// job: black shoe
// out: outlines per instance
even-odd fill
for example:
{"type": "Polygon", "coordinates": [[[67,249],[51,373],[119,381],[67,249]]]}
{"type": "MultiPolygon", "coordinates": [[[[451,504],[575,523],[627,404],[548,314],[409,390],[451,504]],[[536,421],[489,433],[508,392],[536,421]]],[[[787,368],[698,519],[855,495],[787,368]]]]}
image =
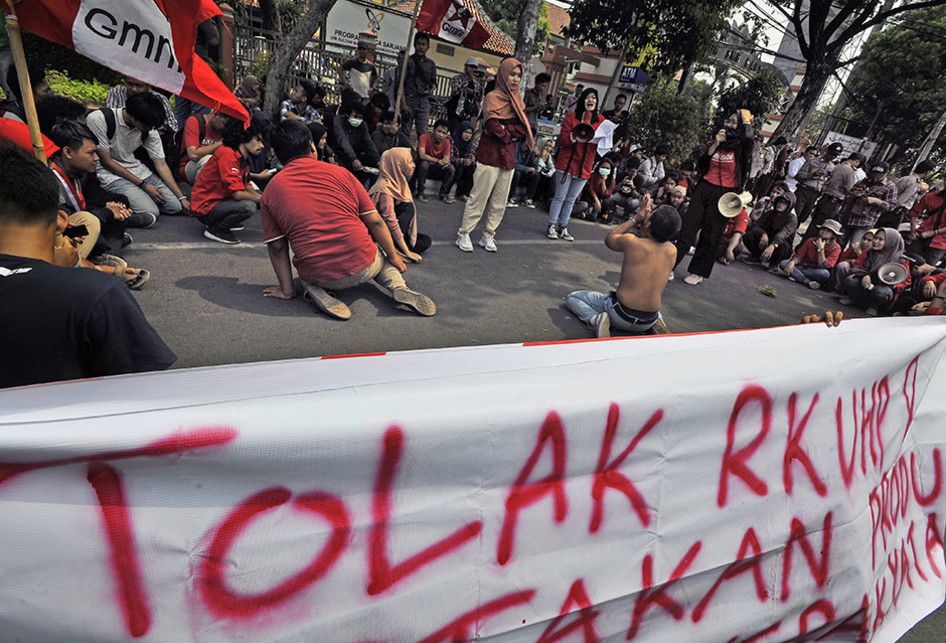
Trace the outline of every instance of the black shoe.
{"type": "Polygon", "coordinates": [[[133,237],[129,233],[125,232],[121,243],[121,247],[124,248],[132,244],[133,242],[133,237]]]}
{"type": "Polygon", "coordinates": [[[245,229],[245,224],[239,224],[231,227],[230,230],[232,232],[237,232],[244,231],[245,229]]]}
{"type": "Polygon", "coordinates": [[[229,245],[239,244],[240,240],[229,230],[221,228],[208,227],[203,234],[205,238],[229,245]]]}

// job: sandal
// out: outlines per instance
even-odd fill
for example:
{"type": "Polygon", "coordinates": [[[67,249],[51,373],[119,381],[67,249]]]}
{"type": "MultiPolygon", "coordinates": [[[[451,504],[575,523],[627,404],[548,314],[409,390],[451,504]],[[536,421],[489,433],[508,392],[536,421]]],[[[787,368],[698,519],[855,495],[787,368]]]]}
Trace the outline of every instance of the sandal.
{"type": "Polygon", "coordinates": [[[122,277],[130,290],[140,290],[143,285],[150,279],[150,272],[145,269],[137,269],[138,271],[136,275],[125,271],[122,272],[122,277]],[[128,277],[134,275],[129,281],[128,277]]]}
{"type": "Polygon", "coordinates": [[[114,255],[104,254],[94,258],[94,264],[101,266],[109,266],[117,269],[119,268],[124,269],[128,267],[127,262],[122,258],[114,255]]]}

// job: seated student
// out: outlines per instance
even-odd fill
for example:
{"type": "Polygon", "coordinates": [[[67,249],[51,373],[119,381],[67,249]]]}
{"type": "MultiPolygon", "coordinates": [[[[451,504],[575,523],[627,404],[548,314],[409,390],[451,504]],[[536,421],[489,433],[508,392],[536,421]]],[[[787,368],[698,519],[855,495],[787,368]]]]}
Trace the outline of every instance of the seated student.
{"type": "Polygon", "coordinates": [[[556,171],[553,153],[555,141],[551,138],[540,138],[537,144],[536,165],[538,173],[538,181],[535,189],[525,203],[526,207],[534,207],[536,202],[548,203],[553,195],[552,180],[556,171]]]}
{"type": "MultiPolygon", "coordinates": [[[[6,82],[12,94],[0,102],[0,117],[25,123],[26,119],[19,81],[15,65],[10,65],[6,77],[6,82]]],[[[52,92],[46,79],[47,68],[45,63],[30,61],[28,65],[28,74],[34,99],[38,100],[52,92]]]]}
{"type": "Polygon", "coordinates": [[[865,308],[868,316],[875,316],[889,307],[894,301],[899,293],[911,284],[910,277],[900,285],[893,287],[883,284],[878,277],[878,270],[884,265],[890,263],[901,263],[905,247],[904,240],[897,230],[890,228],[881,228],[876,231],[870,248],[861,253],[845,274],[839,274],[837,270],[834,279],[838,281],[838,291],[842,296],[839,301],[844,305],[854,305],[865,308]]]}
{"type": "Polygon", "coordinates": [[[671,171],[666,173],[664,177],[659,181],[657,185],[652,191],[655,203],[662,203],[666,201],[668,191],[677,186],[678,176],[676,173],[671,171]]]}
{"type": "Polygon", "coordinates": [[[85,105],[68,97],[56,94],[48,94],[37,99],[35,103],[40,129],[43,134],[49,136],[54,126],[59,123],[68,121],[84,123],[88,111],[85,105]]]}
{"type": "Polygon", "coordinates": [[[678,170],[679,177],[677,183],[677,185],[686,189],[689,193],[695,185],[694,177],[696,174],[696,164],[691,160],[682,162],[678,170]]]}
{"type": "Polygon", "coordinates": [[[735,217],[729,219],[726,227],[723,233],[717,253],[717,261],[724,265],[729,265],[734,261],[737,256],[744,254],[748,252],[742,242],[750,222],[750,215],[744,207],[735,217]]]}
{"type": "Polygon", "coordinates": [[[790,191],[788,185],[783,181],[778,181],[772,185],[767,196],[762,197],[754,202],[750,215],[750,219],[754,221],[758,220],[762,213],[767,210],[771,209],[772,203],[776,198],[790,191]]]}
{"type": "Polygon", "coordinates": [[[463,121],[458,126],[452,137],[451,152],[451,162],[455,171],[453,183],[456,187],[455,198],[464,202],[468,200],[473,186],[473,178],[476,167],[475,149],[473,144],[474,128],[471,122],[463,121]]]}
{"type": "Polygon", "coordinates": [[[845,262],[852,263],[859,257],[861,253],[871,248],[877,229],[872,229],[865,232],[865,233],[858,242],[850,244],[847,248],[844,249],[839,257],[836,267],[845,262]]]}
{"type": "MultiPolygon", "coordinates": [[[[616,185],[613,175],[614,162],[610,158],[606,157],[600,160],[595,170],[574,207],[572,215],[577,218],[593,221],[599,220],[606,223],[610,221],[612,210],[612,203],[609,198],[615,193],[616,185]]],[[[560,233],[559,238],[565,238],[560,233]]]]}
{"type": "Polygon", "coordinates": [[[617,216],[627,219],[640,207],[642,200],[642,195],[636,186],[635,181],[639,169],[640,161],[633,157],[628,157],[625,163],[625,173],[617,183],[613,194],[608,198],[610,210],[617,216]]]}
{"type": "Polygon", "coordinates": [[[125,107],[120,109],[103,108],[92,112],[87,118],[87,126],[97,136],[100,161],[96,176],[104,189],[125,196],[133,213],[129,221],[129,227],[150,227],[156,222],[159,214],[179,214],[190,205],[174,178],[166,161],[160,139],[154,129],[163,123],[165,117],[161,103],[152,93],[145,92],[129,96],[125,107]],[[155,173],[135,156],[135,151],[142,146],[155,166],[155,173]]]}
{"type": "Polygon", "coordinates": [[[580,319],[594,329],[596,337],[610,337],[610,327],[636,334],[649,332],[659,320],[662,295],[674,266],[677,250],[672,242],[681,227],[681,219],[676,209],[665,204],[651,211],[650,197],[646,197],[640,212],[611,231],[605,241],[607,248],[623,254],[623,263],[618,289],[610,294],[590,291],[571,292],[566,299],[567,306],[580,319]],[[639,235],[632,231],[639,224],[641,231],[639,235]]]}
{"type": "Polygon", "coordinates": [[[122,84],[111,88],[106,97],[105,106],[109,108],[120,109],[125,107],[128,96],[146,92],[153,94],[161,101],[165,116],[164,124],[158,128],[160,134],[168,133],[172,138],[178,129],[178,123],[174,111],[169,102],[168,98],[148,85],[130,77],[123,77],[122,84]]]}
{"type": "Polygon", "coordinates": [[[82,378],[166,369],[176,360],[175,356],[148,323],[134,298],[119,280],[95,270],[79,270],[56,266],[56,239],[68,224],[67,214],[59,211],[59,186],[53,172],[23,151],[8,143],[0,146],[0,259],[0,300],[4,303],[0,326],[0,388],[82,378]]]}
{"type": "Polygon", "coordinates": [[[376,127],[372,134],[372,140],[380,156],[390,149],[397,147],[401,147],[412,149],[412,145],[410,140],[400,129],[400,122],[393,111],[389,110],[382,116],[380,126],[376,127]]]}
{"type": "Polygon", "coordinates": [[[930,299],[928,305],[922,308],[923,314],[931,316],[942,315],[946,306],[946,271],[940,271],[935,274],[928,275],[922,278],[922,282],[923,294],[930,299]]]}
{"type": "Polygon", "coordinates": [[[520,141],[516,147],[515,167],[510,189],[507,207],[518,207],[519,202],[516,196],[519,188],[524,186],[525,190],[522,203],[528,207],[534,207],[532,196],[537,188],[539,176],[536,160],[536,152],[528,146],[528,142],[520,141]],[[526,201],[533,204],[527,206],[526,201]]]}
{"type": "Polygon", "coordinates": [[[794,212],[795,196],[793,192],[786,192],[773,200],[772,205],[763,211],[756,220],[751,221],[743,241],[748,253],[743,260],[749,263],[763,264],[770,269],[776,268],[779,263],[791,255],[793,238],[798,226],[797,217],[794,212]]]}
{"type": "MultiPolygon", "coordinates": [[[[314,103],[319,99],[320,89],[316,84],[308,80],[303,80],[289,92],[288,98],[280,104],[279,115],[279,120],[298,120],[308,124],[321,121],[321,115],[314,103]]],[[[324,91],[320,93],[324,95],[324,91]]]]}
{"type": "Polygon", "coordinates": [[[442,181],[439,193],[439,199],[449,204],[455,203],[455,199],[449,192],[454,180],[455,170],[451,162],[452,148],[449,133],[449,124],[444,118],[436,121],[432,131],[421,135],[418,142],[418,158],[416,172],[413,178],[415,200],[426,203],[425,185],[428,178],[442,181]]]}
{"type": "Polygon", "coordinates": [[[242,122],[228,116],[224,123],[222,145],[215,150],[205,168],[198,176],[192,192],[192,208],[195,215],[205,227],[203,234],[208,239],[227,244],[236,244],[240,242],[233,232],[244,229],[244,222],[255,214],[262,196],[249,181],[250,161],[262,151],[264,145],[262,133],[254,123],[245,129],[242,122]]]}
{"type": "Polygon", "coordinates": [[[233,91],[234,95],[244,106],[251,113],[262,106],[262,96],[259,79],[255,75],[247,74],[233,91]]]}
{"type": "Polygon", "coordinates": [[[380,92],[372,95],[368,101],[366,107],[366,120],[369,130],[372,134],[376,131],[389,111],[392,111],[390,101],[386,94],[380,92]]]}
{"type": "Polygon", "coordinates": [[[410,187],[410,179],[416,170],[411,149],[400,147],[389,150],[382,155],[379,170],[379,178],[368,192],[387,224],[396,247],[402,256],[415,263],[420,263],[422,259],[420,255],[431,246],[432,241],[430,236],[418,232],[417,216],[410,187]]]}
{"type": "Polygon", "coordinates": [[[792,259],[782,261],[779,265],[779,269],[790,279],[816,290],[827,284],[834,268],[841,254],[841,248],[837,240],[843,233],[842,226],[837,220],[827,219],[819,227],[819,236],[806,239],[799,247],[792,259]]]}
{"type": "Polygon", "coordinates": [[[310,123],[308,127],[316,147],[316,152],[319,160],[332,164],[336,164],[336,160],[334,151],[328,143],[328,132],[326,127],[321,123],[310,123]]]}
{"type": "Polygon", "coordinates": [[[279,286],[264,289],[264,296],[290,300],[297,295],[292,276],[292,265],[296,267],[303,282],[306,298],[324,313],[339,319],[349,319],[352,313],[345,304],[331,296],[324,290],[341,291],[375,280],[399,305],[404,305],[425,316],[436,315],[436,305],[427,297],[409,289],[402,275],[408,268],[397,251],[387,225],[362,185],[345,169],[318,161],[314,155],[314,147],[309,130],[301,123],[285,120],[275,128],[272,144],[278,159],[285,167],[273,177],[261,199],[261,219],[264,237],[279,286]],[[294,256],[290,263],[290,246],[294,256]]]}
{"type": "Polygon", "coordinates": [[[219,112],[208,112],[189,116],[185,122],[181,138],[181,144],[179,153],[178,176],[193,186],[198,174],[209,160],[211,156],[221,145],[222,130],[228,117],[219,112]]]}
{"type": "Polygon", "coordinates": [[[341,105],[334,119],[332,128],[329,133],[329,142],[335,153],[338,164],[348,169],[365,185],[372,183],[376,175],[364,168],[377,168],[380,157],[364,122],[364,109],[360,102],[352,101],[341,105]]]}

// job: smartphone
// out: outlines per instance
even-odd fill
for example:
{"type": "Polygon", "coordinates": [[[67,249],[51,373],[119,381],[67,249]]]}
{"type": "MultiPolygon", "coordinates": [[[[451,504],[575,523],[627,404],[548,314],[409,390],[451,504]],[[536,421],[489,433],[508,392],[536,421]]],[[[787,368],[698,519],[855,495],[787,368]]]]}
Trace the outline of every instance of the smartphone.
{"type": "Polygon", "coordinates": [[[62,232],[63,236],[73,239],[89,236],[89,231],[87,225],[79,225],[77,226],[69,226],[62,232]]]}

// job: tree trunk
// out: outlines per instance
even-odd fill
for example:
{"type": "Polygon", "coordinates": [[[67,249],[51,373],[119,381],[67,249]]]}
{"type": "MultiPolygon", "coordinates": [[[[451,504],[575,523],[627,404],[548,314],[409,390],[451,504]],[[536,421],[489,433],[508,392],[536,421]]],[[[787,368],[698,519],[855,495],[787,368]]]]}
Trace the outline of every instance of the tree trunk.
{"type": "Polygon", "coordinates": [[[798,140],[818,103],[837,61],[835,60],[819,64],[809,64],[806,69],[806,74],[797,95],[773,134],[772,137],[784,136],[788,140],[798,140]]]}
{"type": "Polygon", "coordinates": [[[336,0],[309,0],[309,4],[305,12],[287,35],[279,42],[271,57],[265,88],[265,99],[264,110],[268,113],[273,113],[283,98],[286,80],[293,63],[336,2],[336,0]]]}
{"type": "Polygon", "coordinates": [[[531,59],[533,55],[538,22],[542,0],[526,0],[525,4],[520,14],[517,26],[517,37],[515,49],[515,57],[524,64],[528,63],[531,59]]]}
{"type": "Polygon", "coordinates": [[[262,28],[266,31],[281,32],[280,16],[277,4],[277,0],[258,0],[258,4],[262,15],[262,28]]]}

